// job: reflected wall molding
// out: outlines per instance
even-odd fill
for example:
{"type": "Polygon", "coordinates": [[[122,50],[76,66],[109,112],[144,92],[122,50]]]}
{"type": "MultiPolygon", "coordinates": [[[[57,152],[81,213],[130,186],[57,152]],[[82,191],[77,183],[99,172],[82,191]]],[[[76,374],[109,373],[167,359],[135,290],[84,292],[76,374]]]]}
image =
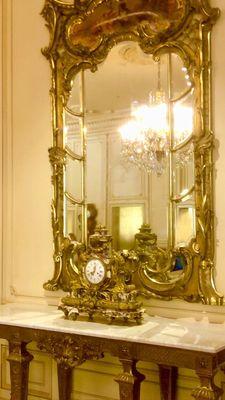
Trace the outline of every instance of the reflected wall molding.
{"type": "MultiPolygon", "coordinates": [[[[111,133],[116,133],[121,125],[126,122],[130,114],[130,110],[124,109],[126,110],[122,110],[111,112],[110,111],[99,116],[99,114],[91,114],[88,116],[88,120],[86,124],[87,131],[92,133],[90,134],[95,135],[96,135],[100,136],[101,134],[105,136],[110,136],[111,133]]],[[[73,129],[73,130],[79,126],[78,121],[77,123],[73,122],[73,120],[71,117],[71,124],[68,125],[73,129]]],[[[70,133],[69,132],[68,137],[69,138],[70,137],[70,133]]]]}
{"type": "Polygon", "coordinates": [[[13,35],[12,20],[13,0],[2,0],[2,7],[3,12],[2,17],[2,31],[3,35],[2,39],[3,47],[3,58],[2,63],[3,75],[3,84],[2,88],[3,92],[3,105],[4,109],[3,120],[3,183],[4,190],[3,195],[3,222],[2,226],[3,230],[3,258],[2,256],[3,263],[2,267],[3,273],[3,279],[4,285],[2,289],[3,293],[2,294],[3,299],[8,298],[12,298],[10,288],[12,280],[12,276],[13,256],[12,252],[13,244],[13,156],[12,152],[13,148],[13,112],[12,108],[13,94],[12,58],[13,35]]]}

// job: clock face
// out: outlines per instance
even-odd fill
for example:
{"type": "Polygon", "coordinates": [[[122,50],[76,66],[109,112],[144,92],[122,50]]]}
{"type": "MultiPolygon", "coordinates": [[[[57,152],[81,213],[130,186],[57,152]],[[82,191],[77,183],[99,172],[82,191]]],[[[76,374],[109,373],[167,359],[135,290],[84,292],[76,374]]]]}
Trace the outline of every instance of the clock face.
{"type": "Polygon", "coordinates": [[[92,260],[88,261],[85,267],[85,275],[88,281],[93,284],[97,284],[101,283],[104,280],[105,276],[105,267],[103,263],[98,259],[90,259],[92,260]]]}

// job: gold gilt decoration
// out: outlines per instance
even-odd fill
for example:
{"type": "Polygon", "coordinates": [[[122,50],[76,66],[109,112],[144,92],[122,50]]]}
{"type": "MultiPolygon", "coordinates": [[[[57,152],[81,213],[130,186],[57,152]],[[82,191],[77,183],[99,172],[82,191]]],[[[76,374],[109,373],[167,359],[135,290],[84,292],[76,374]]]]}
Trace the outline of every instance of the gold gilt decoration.
{"type": "MultiPolygon", "coordinates": [[[[138,232],[135,237],[136,241],[135,252],[138,257],[136,273],[138,274],[137,282],[141,285],[140,289],[143,294],[148,297],[153,292],[156,296],[154,297],[160,296],[163,291],[165,296],[170,294],[173,289],[174,294],[176,290],[185,289],[186,282],[189,282],[193,272],[193,259],[191,250],[184,247],[173,249],[169,252],[158,247],[157,242],[157,236],[151,232],[151,227],[146,224],[141,227],[139,234],[138,232]],[[172,278],[173,272],[178,258],[181,259],[186,264],[182,274],[172,278]],[[145,290],[141,289],[143,284],[145,290]]],[[[185,298],[185,293],[183,297],[187,300],[195,300],[193,299],[185,298]]]]}
{"type": "MultiPolygon", "coordinates": [[[[216,386],[214,380],[219,368],[224,369],[225,353],[223,348],[204,351],[205,347],[188,349],[168,343],[160,344],[156,340],[154,344],[143,341],[143,332],[138,334],[135,340],[131,339],[123,340],[116,338],[111,338],[109,334],[103,335],[99,332],[80,334],[79,329],[72,329],[73,333],[64,333],[56,315],[54,327],[43,330],[36,324],[35,328],[21,326],[20,322],[14,321],[13,325],[6,324],[2,321],[0,325],[0,336],[9,341],[9,355],[7,359],[10,365],[11,387],[11,400],[28,400],[28,389],[29,367],[32,357],[26,349],[27,343],[36,342],[39,349],[48,352],[50,356],[56,360],[58,369],[58,387],[60,400],[69,400],[72,395],[72,370],[86,360],[100,359],[105,352],[119,359],[122,368],[115,379],[119,386],[120,400],[140,400],[140,386],[145,377],[136,368],[137,362],[141,361],[159,364],[160,376],[160,387],[161,397],[170,400],[175,399],[177,375],[177,368],[184,368],[194,370],[199,380],[192,393],[193,397],[198,400],[216,400],[221,399],[222,389],[216,386]]],[[[163,321],[162,326],[165,326],[163,321]]]]}
{"type": "Polygon", "coordinates": [[[121,400],[136,399],[140,399],[140,392],[141,382],[145,380],[145,376],[139,372],[136,368],[137,361],[126,359],[120,359],[120,361],[123,367],[123,372],[116,377],[115,380],[119,385],[120,398],[121,400]]]}
{"type": "MultiPolygon", "coordinates": [[[[79,315],[88,315],[89,319],[93,319],[95,315],[106,318],[110,323],[117,318],[126,322],[131,321],[141,322],[143,311],[141,303],[137,299],[138,292],[135,286],[131,281],[131,277],[126,272],[126,268],[130,263],[125,261],[124,255],[111,251],[111,245],[112,237],[108,235],[105,227],[99,226],[91,237],[87,251],[77,251],[77,272],[76,277],[71,283],[71,293],[63,298],[59,307],[64,313],[67,319],[76,320],[79,315]],[[89,262],[90,270],[86,269],[89,262]],[[99,274],[97,269],[100,264],[99,274]]],[[[126,258],[129,256],[125,253],[126,258]]]]}
{"type": "MultiPolygon", "coordinates": [[[[192,301],[201,301],[205,304],[223,304],[223,297],[216,290],[214,280],[214,217],[213,194],[213,147],[214,137],[212,129],[211,98],[211,31],[219,15],[219,10],[211,7],[208,0],[120,0],[77,0],[72,4],[67,4],[57,0],[46,0],[42,14],[46,21],[50,34],[50,44],[42,52],[50,63],[52,74],[52,83],[50,92],[52,101],[52,114],[53,146],[50,150],[50,157],[53,173],[52,180],[53,186],[52,221],[54,240],[54,257],[55,269],[53,278],[44,285],[45,289],[52,290],[62,289],[72,294],[63,299],[64,311],[67,301],[74,306],[82,308],[84,303],[82,290],[86,292],[85,298],[89,306],[101,302],[101,310],[112,309],[112,303],[118,311],[117,295],[124,290],[124,296],[131,297],[130,304],[134,304],[137,290],[145,295],[169,299],[177,297],[192,301]],[[194,108],[194,153],[195,175],[194,190],[196,214],[196,236],[186,248],[164,250],[159,248],[155,237],[150,231],[150,227],[144,226],[136,237],[136,248],[131,252],[116,253],[112,250],[107,261],[112,268],[112,279],[104,289],[103,299],[96,298],[97,293],[89,292],[83,278],[82,271],[89,259],[104,254],[104,247],[109,245],[105,236],[100,248],[76,242],[73,238],[64,236],[64,220],[65,216],[64,203],[64,177],[68,153],[64,145],[64,112],[77,72],[87,69],[96,72],[100,63],[104,61],[113,46],[124,41],[136,41],[144,53],[151,54],[156,61],[163,54],[174,52],[181,58],[194,88],[195,103],[194,108]],[[178,259],[183,259],[185,267],[179,275],[174,271],[178,259]],[[127,290],[127,285],[135,285],[134,292],[127,290]],[[116,280],[114,271],[119,272],[116,280]]],[[[88,311],[90,318],[93,309],[88,311]]],[[[85,162],[86,150],[82,161],[85,162]]]]}
{"type": "Polygon", "coordinates": [[[41,350],[43,350],[51,354],[52,357],[56,360],[57,364],[59,364],[65,368],[73,368],[83,363],[87,360],[99,359],[103,357],[103,354],[100,346],[90,345],[92,344],[86,343],[83,339],[78,340],[66,335],[61,337],[54,335],[47,337],[44,334],[43,337],[38,337],[37,347],[41,350]]]}

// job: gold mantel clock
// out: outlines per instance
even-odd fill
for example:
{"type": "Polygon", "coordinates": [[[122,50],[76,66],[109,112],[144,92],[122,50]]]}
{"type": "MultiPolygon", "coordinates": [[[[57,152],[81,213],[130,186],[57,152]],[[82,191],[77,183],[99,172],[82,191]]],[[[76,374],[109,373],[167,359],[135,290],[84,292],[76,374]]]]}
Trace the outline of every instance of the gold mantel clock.
{"type": "Polygon", "coordinates": [[[223,305],[223,297],[215,288],[214,271],[213,143],[214,137],[212,126],[211,91],[212,64],[211,53],[211,31],[219,16],[219,10],[211,7],[208,0],[104,0],[80,0],[72,1],[46,0],[42,14],[50,32],[50,44],[42,51],[50,63],[52,74],[51,98],[52,102],[53,145],[49,152],[53,175],[52,223],[54,238],[54,258],[55,268],[53,278],[43,285],[46,290],[62,290],[68,293],[63,299],[60,306],[68,318],[75,319],[78,314],[88,314],[91,319],[97,313],[109,319],[119,318],[140,321],[142,313],[139,297],[166,299],[180,298],[189,301],[200,301],[205,304],[223,305]]]}
{"type": "MultiPolygon", "coordinates": [[[[90,236],[90,241],[87,250],[81,249],[77,253],[77,274],[75,278],[71,283],[71,294],[63,298],[59,307],[68,319],[76,320],[79,315],[87,315],[91,320],[95,315],[99,317],[104,317],[111,322],[117,319],[124,321],[135,321],[140,324],[144,312],[141,304],[137,299],[138,292],[133,284],[131,284],[131,275],[128,270],[125,275],[125,259],[127,255],[122,253],[113,254],[111,251],[111,236],[107,234],[107,230],[103,227],[99,225],[94,235],[90,236]]],[[[133,262],[129,259],[129,264],[133,262]]]]}

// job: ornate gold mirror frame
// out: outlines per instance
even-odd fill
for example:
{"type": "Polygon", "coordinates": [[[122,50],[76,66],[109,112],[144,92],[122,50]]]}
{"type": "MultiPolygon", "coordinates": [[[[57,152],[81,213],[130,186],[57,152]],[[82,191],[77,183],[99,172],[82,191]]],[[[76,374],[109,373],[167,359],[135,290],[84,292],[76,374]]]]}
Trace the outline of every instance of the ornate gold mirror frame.
{"type": "MultiPolygon", "coordinates": [[[[213,195],[213,146],[214,138],[212,128],[211,97],[211,31],[219,15],[219,10],[210,7],[208,0],[77,0],[72,5],[59,0],[46,0],[42,14],[46,21],[50,34],[50,45],[42,51],[50,63],[52,74],[52,85],[51,90],[52,108],[53,145],[49,152],[53,172],[52,181],[54,192],[52,207],[52,223],[54,239],[54,257],[55,269],[53,278],[43,285],[45,289],[54,291],[60,289],[66,292],[71,292],[71,282],[75,281],[79,272],[75,261],[78,254],[86,251],[85,230],[83,234],[83,243],[77,243],[64,233],[64,203],[65,187],[64,182],[67,159],[72,156],[64,143],[64,112],[72,89],[74,78],[78,72],[89,69],[93,72],[98,69],[98,64],[102,63],[115,45],[123,41],[136,41],[144,53],[152,54],[155,59],[170,52],[177,54],[181,59],[193,82],[195,89],[194,145],[196,226],[196,236],[186,248],[178,249],[172,248],[167,255],[158,248],[148,226],[143,226],[136,238],[136,246],[134,250],[122,255],[112,251],[111,258],[124,258],[121,262],[125,267],[136,264],[132,271],[132,280],[140,292],[147,296],[169,299],[176,297],[191,301],[201,301],[205,304],[223,304],[223,297],[216,290],[214,282],[214,218],[213,195]],[[187,262],[185,270],[177,281],[169,280],[167,272],[177,254],[183,254],[187,262]],[[152,259],[158,267],[154,270],[151,263],[152,259]]],[[[83,200],[83,218],[86,218],[87,206],[83,200]]],[[[86,162],[85,146],[81,161],[86,162]]],[[[80,115],[82,125],[82,113],[82,109],[80,115]]],[[[83,134],[85,140],[84,125],[83,134]]]]}

